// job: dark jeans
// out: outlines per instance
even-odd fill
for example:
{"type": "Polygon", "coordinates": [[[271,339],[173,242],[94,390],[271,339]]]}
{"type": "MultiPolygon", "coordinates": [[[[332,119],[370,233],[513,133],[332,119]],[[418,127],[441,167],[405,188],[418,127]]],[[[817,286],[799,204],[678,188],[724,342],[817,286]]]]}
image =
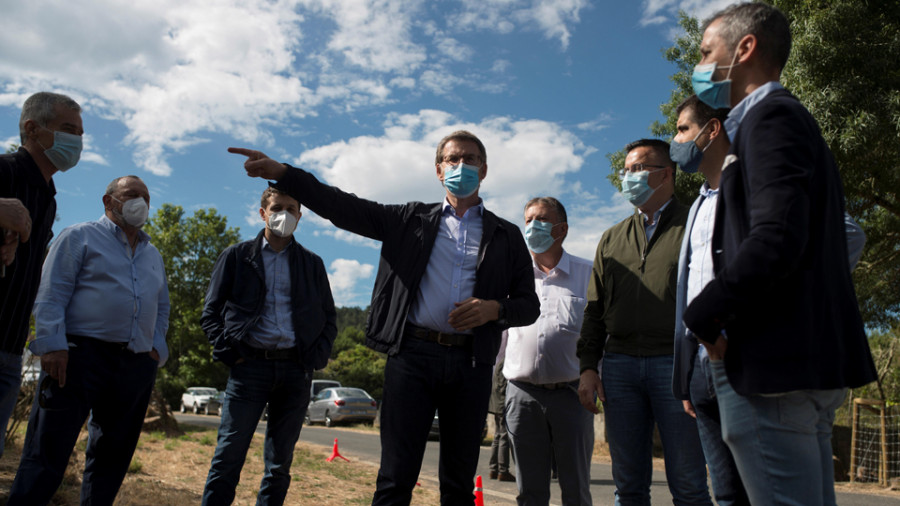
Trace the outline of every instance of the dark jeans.
{"type": "MultiPolygon", "coordinates": [[[[91,338],[80,338],[74,347],[70,341],[65,387],[61,389],[55,381],[46,393],[45,408],[39,406],[39,395],[35,395],[19,468],[10,492],[9,505],[40,505],[48,503],[59,486],[81,428],[90,413],[81,496],[81,504],[103,505],[112,504],[128,469],[136,446],[159,364],[146,353],[136,354],[91,338]]],[[[47,374],[42,372],[39,381],[47,374]]]]}
{"type": "Polygon", "coordinates": [[[267,402],[269,407],[263,455],[265,468],[257,499],[257,505],[283,505],[291,479],[290,470],[294,448],[299,436],[309,400],[311,377],[297,361],[249,359],[232,367],[227,385],[217,443],[202,500],[203,505],[230,505],[234,499],[235,491],[251,440],[267,402]]]}
{"type": "Polygon", "coordinates": [[[603,356],[602,382],[606,397],[604,408],[613,475],[616,486],[616,506],[650,506],[651,500],[653,424],[658,427],[663,448],[667,482],[675,505],[712,505],[707,486],[706,467],[695,420],[684,412],[682,402],[672,395],[673,355],[641,357],[610,353],[603,356]]]}
{"type": "Polygon", "coordinates": [[[702,360],[699,355],[695,356],[694,366],[690,388],[691,401],[697,416],[697,425],[715,499],[719,506],[742,506],[751,504],[741,480],[736,464],[730,450],[722,438],[721,419],[708,357],[704,354],[702,360]]]}
{"type": "Polygon", "coordinates": [[[439,472],[442,505],[471,505],[474,500],[473,490],[482,432],[486,417],[491,389],[492,365],[473,364],[471,352],[465,347],[451,347],[406,337],[398,354],[388,358],[385,372],[384,395],[381,410],[381,436],[382,452],[373,505],[409,504],[421,466],[428,434],[436,408],[440,419],[440,449],[439,472]]]}

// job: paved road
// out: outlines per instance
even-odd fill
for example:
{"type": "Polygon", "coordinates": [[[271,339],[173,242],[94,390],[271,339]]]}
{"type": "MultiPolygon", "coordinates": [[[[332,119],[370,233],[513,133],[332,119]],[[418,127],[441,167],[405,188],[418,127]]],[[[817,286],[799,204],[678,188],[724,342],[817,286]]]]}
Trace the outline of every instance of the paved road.
{"type": "MultiPolygon", "coordinates": [[[[329,428],[316,425],[303,427],[300,438],[303,442],[321,445],[331,450],[336,437],[339,441],[339,452],[350,460],[368,462],[377,467],[380,460],[380,441],[376,432],[366,432],[341,428],[329,428]]],[[[516,493],[515,482],[500,482],[487,479],[490,447],[482,445],[477,474],[483,476],[483,486],[486,503],[494,505],[514,505],[516,493]]],[[[595,461],[591,467],[591,491],[594,505],[614,505],[614,487],[610,464],[595,461]]],[[[419,481],[424,486],[438,488],[438,467],[439,441],[428,442],[419,481]]],[[[838,504],[844,506],[900,506],[900,499],[889,497],[839,492],[837,496],[838,504]]],[[[651,487],[652,505],[673,504],[663,472],[654,471],[651,487]]],[[[189,414],[175,414],[178,422],[214,427],[218,426],[219,418],[215,416],[201,416],[189,414]]],[[[551,486],[551,504],[559,505],[559,486],[554,482],[551,486]]],[[[266,422],[260,422],[256,432],[265,433],[266,422]]]]}

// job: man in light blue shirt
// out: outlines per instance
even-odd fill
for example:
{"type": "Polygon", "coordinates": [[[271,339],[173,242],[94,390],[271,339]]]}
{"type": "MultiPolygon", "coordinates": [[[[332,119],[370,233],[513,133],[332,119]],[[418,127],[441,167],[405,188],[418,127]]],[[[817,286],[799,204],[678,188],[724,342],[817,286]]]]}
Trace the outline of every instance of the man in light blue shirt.
{"type": "Polygon", "coordinates": [[[10,493],[8,504],[47,505],[60,484],[71,453],[84,421],[90,414],[81,503],[112,504],[128,468],[137,442],[158,369],[169,355],[165,340],[170,306],[162,257],[141,228],[147,220],[150,196],[146,185],[136,175],[113,179],[102,199],[106,213],[97,220],[67,227],[53,243],[46,259],[35,305],[36,337],[29,349],[41,358],[40,390],[33,405],[20,466],[10,493]]]}

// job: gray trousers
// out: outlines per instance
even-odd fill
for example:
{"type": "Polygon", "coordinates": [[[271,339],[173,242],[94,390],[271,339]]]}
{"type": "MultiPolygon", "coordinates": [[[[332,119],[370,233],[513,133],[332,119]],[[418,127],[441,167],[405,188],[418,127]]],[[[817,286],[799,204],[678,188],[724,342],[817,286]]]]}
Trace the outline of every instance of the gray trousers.
{"type": "Polygon", "coordinates": [[[513,460],[512,466],[510,466],[511,449],[505,421],[503,414],[494,414],[494,435],[491,447],[491,456],[489,462],[489,470],[494,472],[505,473],[509,473],[511,468],[514,468],[515,464],[513,460]]]}
{"type": "Polygon", "coordinates": [[[594,442],[593,425],[593,415],[580,404],[577,393],[577,380],[570,387],[551,390],[523,382],[509,381],[506,398],[506,417],[509,436],[516,462],[518,495],[517,499],[518,505],[548,505],[550,497],[551,455],[555,455],[561,493],[562,505],[592,505],[590,490],[590,465],[594,442]]]}

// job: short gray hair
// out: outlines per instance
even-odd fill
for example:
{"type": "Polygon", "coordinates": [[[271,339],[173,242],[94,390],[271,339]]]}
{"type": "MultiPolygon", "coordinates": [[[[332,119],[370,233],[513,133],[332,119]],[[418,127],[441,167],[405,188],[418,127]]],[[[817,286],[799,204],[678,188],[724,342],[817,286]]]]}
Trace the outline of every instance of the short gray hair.
{"type": "Polygon", "coordinates": [[[72,99],[66,95],[49,92],[39,92],[30,96],[23,105],[19,123],[20,137],[22,145],[26,143],[25,121],[32,120],[41,126],[45,126],[56,117],[55,105],[59,104],[80,113],[81,109],[80,105],[72,99]]]}
{"type": "Polygon", "coordinates": [[[705,21],[702,27],[702,33],[713,22],[720,20],[719,35],[725,43],[733,51],[741,38],[747,35],[753,35],[757,38],[758,50],[763,61],[781,71],[785,66],[789,56],[792,42],[789,23],[784,14],[775,7],[764,3],[754,2],[733,5],[721,10],[705,21]]]}
{"type": "Polygon", "coordinates": [[[125,176],[117,177],[108,184],[105,194],[108,195],[113,195],[117,191],[120,181],[124,179],[132,178],[137,180],[143,182],[141,178],[135,175],[127,175],[125,176]]]}
{"type": "Polygon", "coordinates": [[[567,216],[566,211],[562,203],[557,199],[553,197],[536,197],[529,200],[523,209],[526,211],[531,207],[535,205],[543,205],[554,210],[561,224],[562,223],[567,222],[567,216]]]}

